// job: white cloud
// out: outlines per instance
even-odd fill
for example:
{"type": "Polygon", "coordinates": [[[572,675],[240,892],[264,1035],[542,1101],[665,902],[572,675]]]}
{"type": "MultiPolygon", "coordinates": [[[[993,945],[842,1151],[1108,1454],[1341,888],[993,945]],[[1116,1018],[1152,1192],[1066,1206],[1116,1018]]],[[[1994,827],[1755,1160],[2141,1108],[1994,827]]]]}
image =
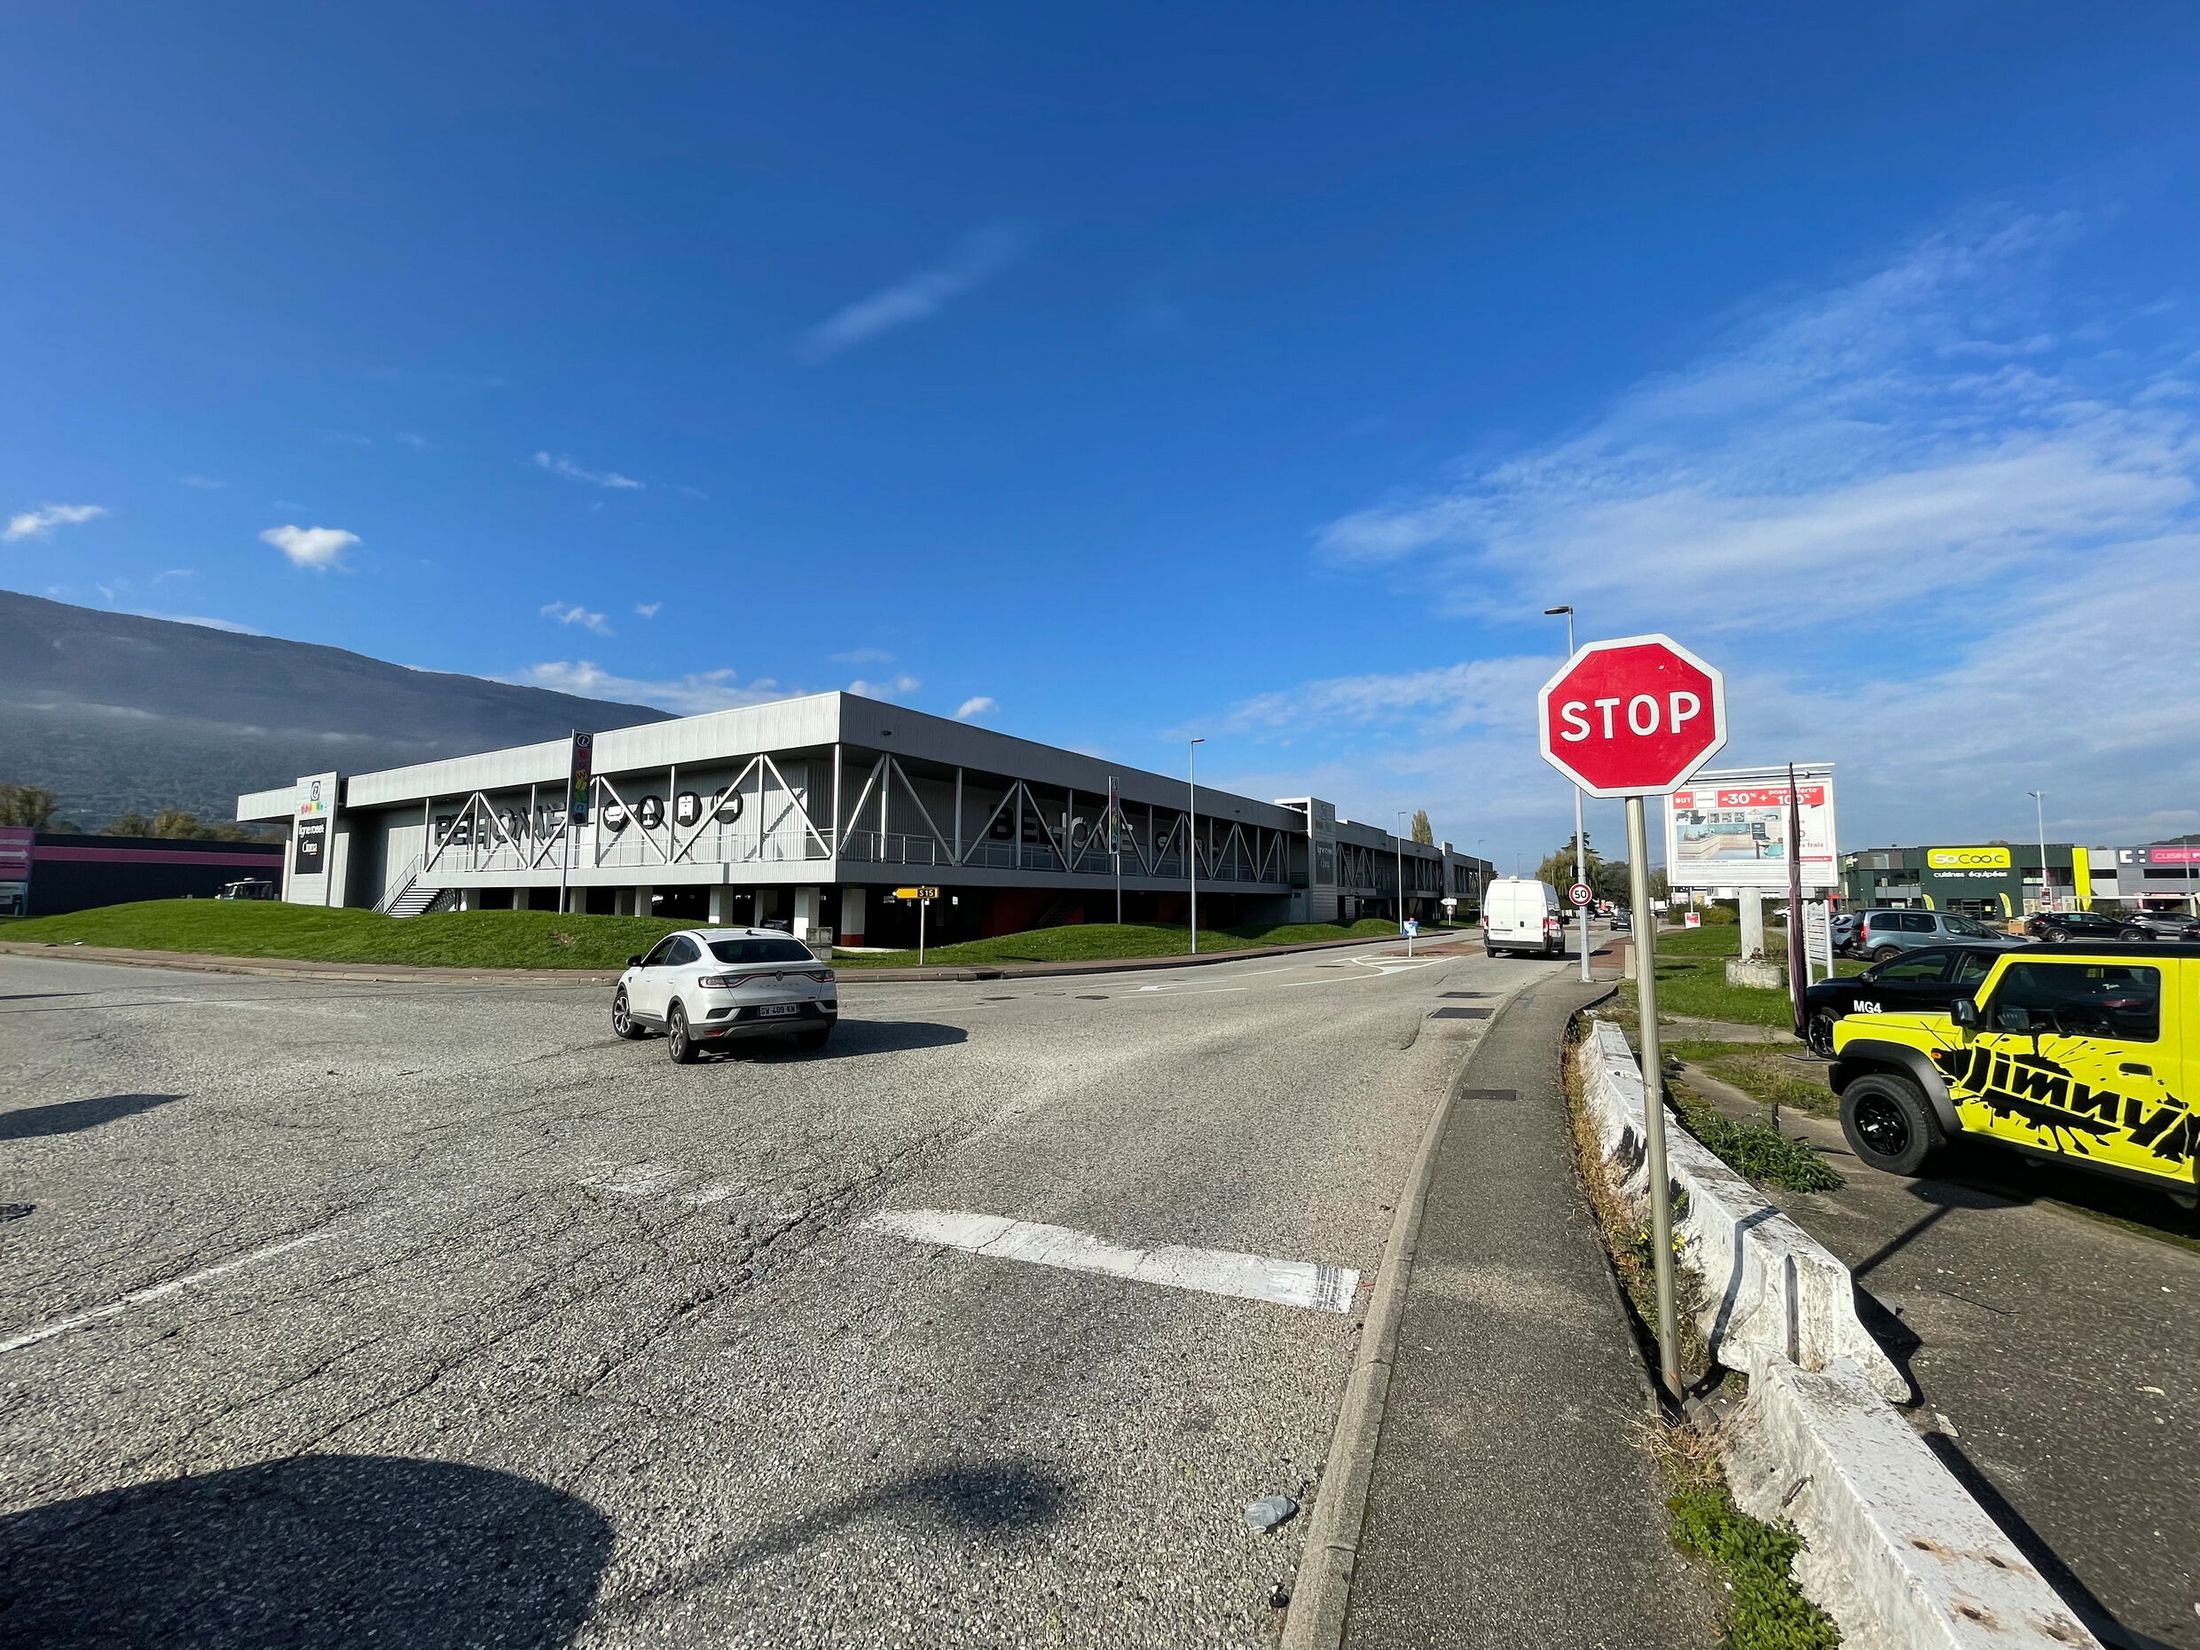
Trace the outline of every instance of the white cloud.
{"type": "Polygon", "coordinates": [[[358,535],[343,530],[321,527],[304,528],[293,525],[283,525],[263,531],[259,536],[261,540],[278,549],[296,566],[321,571],[342,567],[344,553],[361,542],[358,535]]]}
{"type": "Polygon", "coordinates": [[[267,633],[241,623],[214,617],[135,610],[132,616],[198,626],[240,635],[259,636],[267,633]]]}
{"type": "Polygon", "coordinates": [[[633,611],[640,617],[647,619],[653,619],[661,609],[663,603],[659,601],[645,603],[636,603],[633,611]]]}
{"type": "Polygon", "coordinates": [[[886,700],[898,699],[916,691],[921,685],[920,680],[903,672],[886,681],[855,680],[848,684],[846,691],[857,696],[886,700]]]}
{"type": "Polygon", "coordinates": [[[989,281],[1020,254],[1026,237],[1013,226],[996,225],[973,232],[945,263],[910,275],[842,308],[807,331],[801,340],[804,353],[813,360],[827,359],[890,331],[935,316],[944,306],[989,281]]]}
{"type": "Polygon", "coordinates": [[[190,488],[202,490],[217,490],[225,488],[228,484],[223,480],[198,474],[185,474],[177,478],[179,484],[190,488]]]}
{"type": "Polygon", "coordinates": [[[417,451],[429,450],[431,444],[423,437],[415,433],[400,431],[392,438],[400,444],[417,451]]]}
{"type": "Polygon", "coordinates": [[[592,471],[577,464],[564,455],[554,455],[546,451],[537,451],[531,459],[535,466],[547,472],[602,488],[614,490],[643,490],[645,483],[614,471],[592,471]]]}
{"type": "Polygon", "coordinates": [[[1829,758],[1843,764],[1842,830],[1847,843],[2026,834],[2029,786],[2048,785],[2065,832],[2105,842],[2194,826],[2200,775],[2186,643],[2200,621],[2200,412],[2177,388],[2190,343],[2174,324],[2073,284],[2056,262],[2062,246],[2101,227],[2070,218],[1997,218],[1924,238],[1878,268],[1751,313],[1684,369],[1626,386],[1572,431],[1462,461],[1436,485],[1339,516],[1315,536],[1334,569],[1394,581],[1503,638],[1503,656],[1430,671],[1310,682],[1240,702],[1222,724],[1256,740],[1328,753],[1370,793],[1425,774],[1428,803],[1500,816],[1523,794],[1556,843],[1567,797],[1535,757],[1528,695],[1562,648],[1549,603],[1575,602],[1587,636],[1667,629],[1728,669],[1734,734],[1721,763],[1829,758]]]}
{"type": "Polygon", "coordinates": [[[765,702],[788,696],[769,678],[741,684],[732,669],[720,669],[667,680],[648,680],[618,676],[584,660],[540,662],[498,679],[520,685],[534,686],[579,696],[643,704],[688,716],[765,702]]]}
{"type": "Polygon", "coordinates": [[[102,506],[74,504],[47,504],[11,516],[0,532],[0,541],[12,542],[27,539],[44,539],[50,537],[56,526],[80,524],[107,515],[108,511],[102,506]]]}
{"type": "Polygon", "coordinates": [[[954,719],[966,721],[994,714],[999,708],[996,699],[981,695],[966,699],[954,713],[954,719]]]}
{"type": "Polygon", "coordinates": [[[836,653],[830,656],[834,662],[855,666],[889,664],[894,662],[896,655],[886,650],[874,647],[860,647],[836,653]]]}
{"type": "Polygon", "coordinates": [[[543,605],[539,611],[541,616],[554,619],[563,624],[577,626],[607,637],[613,633],[603,613],[586,610],[578,604],[553,601],[543,605]]]}
{"type": "Polygon", "coordinates": [[[152,582],[157,584],[166,581],[194,578],[198,576],[197,570],[186,568],[167,569],[156,575],[152,582]]]}

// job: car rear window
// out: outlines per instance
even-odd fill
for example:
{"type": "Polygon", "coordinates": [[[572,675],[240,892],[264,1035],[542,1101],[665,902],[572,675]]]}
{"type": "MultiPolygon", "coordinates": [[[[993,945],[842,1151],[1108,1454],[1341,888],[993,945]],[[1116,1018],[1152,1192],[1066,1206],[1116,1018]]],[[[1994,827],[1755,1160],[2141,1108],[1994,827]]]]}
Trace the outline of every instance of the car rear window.
{"type": "Polygon", "coordinates": [[[743,939],[710,942],[710,950],[718,962],[729,964],[788,963],[812,963],[817,959],[805,945],[792,939],[770,938],[747,938],[743,939]]]}

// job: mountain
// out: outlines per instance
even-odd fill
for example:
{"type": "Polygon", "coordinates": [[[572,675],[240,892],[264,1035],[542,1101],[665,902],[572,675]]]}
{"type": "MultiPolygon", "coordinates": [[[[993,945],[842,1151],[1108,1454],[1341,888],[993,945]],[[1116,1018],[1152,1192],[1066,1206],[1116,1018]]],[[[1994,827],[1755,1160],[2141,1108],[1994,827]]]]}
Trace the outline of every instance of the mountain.
{"type": "Polygon", "coordinates": [[[181,806],[213,821],[232,818],[239,793],[279,785],[316,771],[357,772],[670,718],[664,711],[451,674],[419,671],[335,648],[90,609],[0,590],[0,780],[43,786],[60,794],[62,817],[93,829],[127,809],[181,806]]]}

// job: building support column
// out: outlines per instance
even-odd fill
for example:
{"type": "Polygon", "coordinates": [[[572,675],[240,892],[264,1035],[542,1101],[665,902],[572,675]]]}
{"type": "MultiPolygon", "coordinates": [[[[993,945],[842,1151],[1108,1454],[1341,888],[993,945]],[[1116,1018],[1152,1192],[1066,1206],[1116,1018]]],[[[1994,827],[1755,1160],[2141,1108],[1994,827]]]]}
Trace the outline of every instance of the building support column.
{"type": "Polygon", "coordinates": [[[714,925],[725,926],[732,922],[733,891],[729,886],[719,885],[709,890],[709,919],[714,925]]]}
{"type": "Polygon", "coordinates": [[[840,891],[841,916],[840,921],[839,944],[858,946],[865,944],[867,900],[867,890],[862,887],[843,887],[840,891]]]}
{"type": "Polygon", "coordinates": [[[797,887],[794,891],[793,933],[796,938],[807,940],[813,931],[826,927],[823,912],[823,890],[818,887],[797,887]]]}

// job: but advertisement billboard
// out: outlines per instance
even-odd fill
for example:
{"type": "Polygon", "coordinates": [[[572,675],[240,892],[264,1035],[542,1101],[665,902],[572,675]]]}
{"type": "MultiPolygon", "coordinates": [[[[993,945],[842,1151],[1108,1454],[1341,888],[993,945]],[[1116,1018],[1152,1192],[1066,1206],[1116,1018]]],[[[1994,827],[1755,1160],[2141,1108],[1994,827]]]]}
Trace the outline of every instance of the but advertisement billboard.
{"type": "MultiPolygon", "coordinates": [[[[1782,767],[1698,772],[1686,788],[1671,793],[1665,803],[1666,865],[1671,887],[1704,890],[1727,888],[1785,892],[1788,885],[1789,769],[1782,767]]],[[[1833,775],[1830,765],[1797,766],[1793,772],[1800,817],[1802,885],[1806,891],[1839,889],[1839,876],[1833,775]]]]}

